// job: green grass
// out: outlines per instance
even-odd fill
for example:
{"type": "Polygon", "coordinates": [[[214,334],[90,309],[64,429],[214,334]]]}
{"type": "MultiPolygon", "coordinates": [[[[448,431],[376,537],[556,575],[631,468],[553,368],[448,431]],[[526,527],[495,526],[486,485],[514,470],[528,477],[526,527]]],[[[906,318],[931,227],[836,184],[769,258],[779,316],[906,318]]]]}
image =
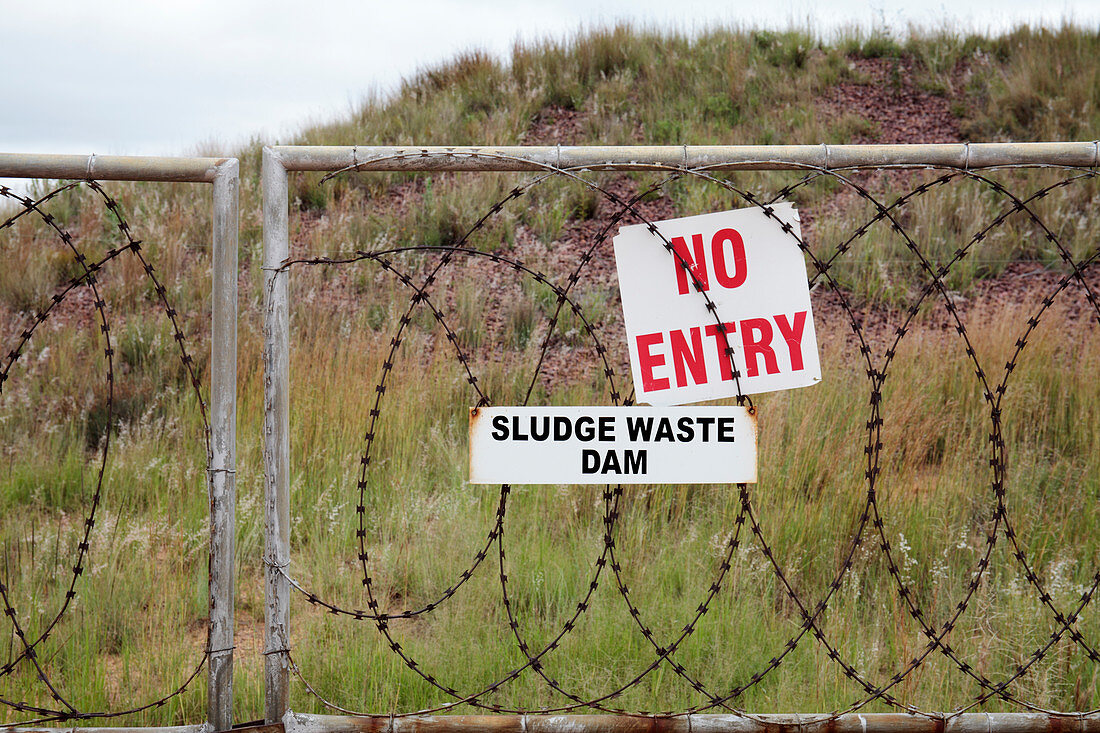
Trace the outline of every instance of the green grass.
{"type": "MultiPolygon", "coordinates": [[[[111,441],[97,522],[73,605],[39,652],[52,681],[81,710],[117,710],[157,699],[186,680],[205,646],[207,509],[201,420],[166,321],[137,259],[123,254],[100,274],[114,349],[114,409],[108,418],[102,336],[79,307],[40,328],[4,385],[0,407],[0,567],[28,635],[44,630],[64,600],[106,437],[111,441]]],[[[518,47],[506,63],[472,52],[408,80],[392,98],[371,100],[349,118],[301,132],[303,144],[512,144],[529,139],[536,115],[576,112],[582,143],[839,143],[880,132],[854,113],[826,123],[814,103],[838,84],[865,84],[854,63],[864,58],[911,62],[916,86],[947,98],[971,139],[1091,139],[1098,124],[1096,31],[1077,28],[1015,31],[992,39],[939,30],[899,35],[853,31],[830,43],[808,32],[705,31],[693,36],[619,27],[518,47]]],[[[351,608],[366,608],[356,543],[359,463],[382,364],[412,292],[367,261],[343,267],[303,267],[292,270],[292,574],[319,596],[351,608]]],[[[422,306],[413,313],[387,383],[362,506],[375,598],[394,611],[434,601],[469,564],[493,525],[499,491],[465,483],[466,409],[478,400],[433,314],[422,306]]],[[[933,623],[943,623],[965,593],[993,522],[988,448],[989,414],[959,339],[936,326],[931,302],[900,347],[885,386],[879,507],[903,578],[933,623]]],[[[1061,303],[1044,318],[1012,374],[1004,404],[1008,505],[1033,567],[1062,610],[1089,584],[1099,558],[1100,404],[1092,377],[1100,368],[1096,326],[1078,328],[1061,303]]],[[[812,604],[823,598],[844,562],[863,506],[868,383],[844,323],[818,320],[825,380],[813,388],[759,397],[761,482],[751,488],[754,509],[787,579],[812,604]]],[[[458,242],[524,175],[394,174],[292,179],[294,252],[319,255],[458,242]]],[[[727,486],[628,487],[621,498],[615,548],[632,601],[660,644],[677,637],[716,577],[740,503],[727,486]]],[[[242,150],[236,720],[255,719],[263,709],[261,257],[258,146],[242,150]]],[[[535,650],[553,639],[585,594],[604,543],[602,487],[517,487],[508,498],[505,565],[517,629],[535,650]]],[[[482,260],[463,257],[443,270],[432,292],[487,395],[500,405],[523,400],[557,298],[549,288],[482,260]]],[[[762,670],[799,627],[799,615],[746,527],[718,596],[675,658],[712,691],[725,694],[762,670]]],[[[326,614],[295,594],[291,616],[294,656],[311,685],[340,705],[373,712],[410,711],[448,702],[396,658],[372,624],[326,614]]],[[[469,582],[431,615],[391,623],[394,638],[439,681],[472,692],[523,664],[502,605],[495,546],[469,582]]],[[[179,313],[202,381],[207,381],[210,215],[205,190],[160,183],[112,187],[179,313]]],[[[820,628],[859,672],[878,684],[924,646],[868,529],[820,628]]],[[[561,281],[577,265],[562,241],[591,236],[616,210],[600,195],[574,182],[550,179],[510,203],[466,241],[472,249],[519,258],[561,281]]],[[[1050,634],[1052,626],[1002,538],[950,644],[982,674],[1001,680],[1050,634]]],[[[545,663],[547,674],[582,699],[610,692],[647,668],[654,658],[604,568],[590,608],[545,663]]],[[[927,280],[904,238],[880,221],[829,270],[858,306],[875,307],[895,324],[927,280]]],[[[935,268],[1013,203],[977,181],[958,180],[912,200],[894,216],[935,268]]],[[[25,219],[3,234],[0,301],[7,344],[76,265],[41,225],[25,219]]],[[[829,711],[858,700],[862,692],[809,636],[775,670],[730,703],[754,711],[829,711]]],[[[981,281],[1022,260],[1061,273],[1067,268],[1035,222],[1015,212],[952,267],[945,284],[958,298],[975,298],[981,281]]],[[[825,176],[794,190],[811,252],[830,258],[878,209],[825,176]]],[[[560,377],[533,389],[535,403],[607,404],[607,385],[581,320],[566,310],[553,343],[560,377]]],[[[1064,640],[1011,689],[1027,700],[1064,711],[1100,705],[1096,667],[1064,640]]],[[[1075,258],[1095,252],[1097,185],[1079,181],[1031,204],[1075,258]]],[[[1002,308],[977,304],[967,317],[975,349],[991,377],[997,378],[1037,300],[1002,308]]],[[[979,689],[935,653],[892,692],[902,701],[932,710],[966,703],[979,689]]],[[[121,244],[114,223],[90,193],[76,188],[48,207],[92,257],[121,244]]],[[[574,298],[604,339],[619,373],[622,347],[613,277],[581,280],[574,298]]],[[[746,205],[740,195],[714,183],[681,178],[647,196],[684,215],[746,205]]],[[[612,702],[628,709],[681,709],[704,699],[664,667],[612,702]]],[[[166,706],[124,718],[126,725],[196,722],[206,715],[202,675],[166,706]]],[[[485,701],[522,708],[561,705],[564,700],[529,670],[485,701]]],[[[853,174],[886,206],[936,173],[853,174]]],[[[0,698],[51,705],[32,668],[0,677],[0,698]]],[[[1059,171],[997,172],[996,178],[1023,197],[1061,179],[1059,171]]],[[[763,197],[800,180],[796,173],[731,176],[730,185],[763,197]]],[[[659,176],[586,174],[595,183],[642,192],[659,176]]],[[[437,254],[393,255],[392,264],[421,279],[437,254]]],[[[8,620],[0,622],[0,666],[18,651],[8,620]]],[[[324,708],[295,681],[292,709],[318,712],[324,708]]],[[[1078,627],[1091,641],[1100,629],[1090,608],[1078,627]]],[[[0,724],[29,718],[4,706],[0,724]]]]}
{"type": "MultiPolygon", "coordinates": [[[[931,620],[944,621],[964,591],[992,518],[986,448],[988,418],[957,342],[933,332],[918,331],[898,358],[885,392],[884,476],[879,486],[881,507],[903,571],[931,620]]],[[[433,601],[469,563],[492,524],[498,492],[464,484],[464,410],[472,395],[444,387],[460,380],[433,356],[405,355],[440,376],[428,394],[416,379],[385,398],[393,414],[371,460],[386,468],[370,475],[366,510],[376,598],[395,611],[433,601]]],[[[823,356],[831,371],[817,388],[760,397],[762,479],[752,490],[762,524],[789,577],[811,603],[822,597],[839,566],[864,499],[862,453],[867,386],[863,375],[842,367],[841,347],[828,346],[823,356]]],[[[1096,561],[1095,528],[1097,402],[1087,379],[1096,355],[1095,333],[1083,343],[1057,339],[1055,318],[1038,347],[1014,373],[1014,388],[1030,396],[1009,410],[1010,501],[1016,526],[1062,603],[1070,603],[1096,561]],[[1049,374],[1050,358],[1060,351],[1080,365],[1079,377],[1049,374]]],[[[658,639],[670,639],[689,618],[714,576],[739,503],[732,487],[628,487],[616,541],[625,579],[658,639]]],[[[582,598],[601,547],[602,502],[599,487],[520,487],[510,497],[507,528],[509,592],[532,647],[550,640],[582,598]]],[[[718,690],[734,687],[764,665],[796,628],[797,616],[756,545],[746,537],[722,594],[677,658],[718,690]]],[[[354,609],[366,606],[357,576],[352,511],[357,435],[344,442],[329,429],[329,444],[296,457],[294,571],[312,591],[354,609]]],[[[304,675],[340,704],[363,710],[415,709],[447,702],[394,660],[370,624],[331,617],[296,598],[291,620],[304,675]]],[[[520,665],[497,594],[495,563],[489,561],[462,590],[428,618],[391,625],[402,646],[440,680],[471,691],[520,665]]],[[[823,627],[862,672],[881,678],[922,646],[920,630],[902,609],[877,550],[862,550],[823,627]]],[[[994,678],[1028,653],[1049,626],[1008,555],[1000,551],[951,644],[994,678]]],[[[592,607],[546,669],[581,698],[606,693],[649,665],[652,655],[605,576],[592,607]]],[[[737,705],[757,710],[827,710],[843,706],[859,693],[808,639],[766,683],[738,698],[737,705]]],[[[1060,647],[1020,688],[1058,707],[1075,707],[1072,689],[1079,677],[1090,690],[1096,679],[1079,654],[1060,647]]],[[[902,700],[929,708],[965,702],[958,683],[935,658],[902,689],[902,700]]],[[[617,702],[629,708],[684,707],[702,700],[667,673],[655,676],[617,702]]],[[[345,398],[302,395],[294,411],[296,425],[337,423],[360,389],[345,385],[345,398]]],[[[562,704],[529,672],[492,701],[522,706],[562,704]]],[[[1012,344],[992,320],[975,345],[992,361],[1012,344]]],[[[321,709],[297,686],[295,709],[321,709]]]]}

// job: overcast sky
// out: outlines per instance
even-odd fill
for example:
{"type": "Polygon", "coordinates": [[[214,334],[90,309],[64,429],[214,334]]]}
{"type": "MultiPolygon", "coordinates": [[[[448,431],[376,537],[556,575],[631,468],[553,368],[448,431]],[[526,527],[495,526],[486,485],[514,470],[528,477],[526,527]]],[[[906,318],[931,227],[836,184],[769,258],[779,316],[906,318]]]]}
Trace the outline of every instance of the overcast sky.
{"type": "Polygon", "coordinates": [[[1057,25],[1066,17],[1086,26],[1100,25],[1100,0],[984,0],[950,4],[937,0],[910,0],[904,3],[830,0],[828,12],[815,14],[810,3],[790,0],[718,2],[655,0],[512,0],[389,0],[289,2],[278,0],[47,0],[40,2],[0,2],[0,152],[146,154],[227,153],[252,137],[285,140],[309,121],[327,120],[350,110],[371,91],[392,92],[401,78],[474,46],[504,56],[516,40],[567,36],[578,29],[628,20],[644,25],[692,30],[717,25],[780,27],[811,24],[826,34],[839,25],[852,24],[899,29],[913,23],[936,27],[944,23],[994,33],[1018,23],[1057,25]]]}

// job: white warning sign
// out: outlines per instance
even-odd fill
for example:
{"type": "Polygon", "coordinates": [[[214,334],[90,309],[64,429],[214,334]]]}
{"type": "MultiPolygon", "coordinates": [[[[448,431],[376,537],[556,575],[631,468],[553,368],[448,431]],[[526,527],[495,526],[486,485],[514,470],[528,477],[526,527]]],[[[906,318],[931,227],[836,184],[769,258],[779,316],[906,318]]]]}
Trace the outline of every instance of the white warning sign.
{"type": "Polygon", "coordinates": [[[470,482],[477,484],[672,484],[756,482],[756,416],[743,406],[711,406],[675,408],[637,407],[538,407],[504,406],[470,409],[470,482]]]}
{"type": "Polygon", "coordinates": [[[813,385],[822,378],[804,260],[794,236],[800,236],[799,215],[791,203],[767,206],[772,215],[756,207],[654,222],[656,233],[646,224],[625,226],[613,240],[633,378],[638,401],[656,405],[676,405],[734,396],[739,392],[750,394],[813,385]],[[709,311],[707,297],[715,308],[709,311]]]}

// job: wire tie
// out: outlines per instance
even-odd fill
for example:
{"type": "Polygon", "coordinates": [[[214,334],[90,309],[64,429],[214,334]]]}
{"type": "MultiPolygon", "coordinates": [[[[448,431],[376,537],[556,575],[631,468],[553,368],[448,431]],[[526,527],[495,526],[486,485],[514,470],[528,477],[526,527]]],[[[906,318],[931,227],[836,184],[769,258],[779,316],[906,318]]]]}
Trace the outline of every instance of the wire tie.
{"type": "Polygon", "coordinates": [[[521,715],[521,733],[527,733],[528,729],[528,724],[527,720],[528,716],[526,712],[521,715]]]}
{"type": "Polygon", "coordinates": [[[561,147],[560,142],[556,144],[556,153],[557,157],[555,167],[560,170],[561,166],[561,158],[560,153],[561,147]]]}
{"type": "Polygon", "coordinates": [[[388,733],[394,733],[395,727],[395,713],[391,710],[389,718],[389,722],[388,733]]]}
{"type": "Polygon", "coordinates": [[[964,170],[969,171],[970,163],[970,145],[969,141],[964,143],[965,151],[964,170]]]}
{"type": "Polygon", "coordinates": [[[1093,140],[1094,150],[1094,161],[1092,166],[1095,170],[1100,164],[1100,140],[1093,140]]]}
{"type": "Polygon", "coordinates": [[[357,145],[352,145],[352,158],[353,170],[358,171],[360,163],[358,162],[357,155],[357,145]]]}
{"type": "Polygon", "coordinates": [[[93,180],[93,174],[96,156],[93,152],[88,158],[86,168],[86,174],[85,176],[86,180],[93,180]]]}
{"type": "Polygon", "coordinates": [[[682,144],[683,152],[683,158],[682,167],[686,170],[688,166],[687,161],[688,161],[688,157],[687,144],[682,144]]]}
{"type": "Polygon", "coordinates": [[[830,167],[829,158],[829,148],[827,143],[821,143],[824,151],[824,169],[828,171],[830,167]]]}
{"type": "Polygon", "coordinates": [[[209,473],[219,473],[232,474],[234,475],[238,472],[234,469],[222,468],[208,468],[207,471],[209,473]]]}

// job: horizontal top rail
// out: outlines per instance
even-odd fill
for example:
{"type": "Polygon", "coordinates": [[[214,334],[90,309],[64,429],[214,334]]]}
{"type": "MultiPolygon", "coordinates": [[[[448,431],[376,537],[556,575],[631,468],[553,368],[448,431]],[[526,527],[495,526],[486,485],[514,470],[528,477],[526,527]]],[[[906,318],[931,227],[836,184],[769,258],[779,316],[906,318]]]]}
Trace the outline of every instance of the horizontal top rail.
{"type": "Polygon", "coordinates": [[[911,144],[897,145],[678,146],[502,146],[498,147],[426,146],[275,146],[267,149],[289,171],[335,171],[353,167],[374,171],[539,171],[547,167],[564,168],[643,170],[655,167],[700,168],[718,170],[847,169],[869,167],[950,167],[973,169],[1007,165],[1095,167],[1100,163],[1100,141],[1074,142],[911,144]]]}
{"type": "Polygon", "coordinates": [[[119,156],[35,154],[14,153],[0,153],[0,177],[113,180],[176,182],[214,182],[220,168],[235,158],[187,157],[119,156]]]}

